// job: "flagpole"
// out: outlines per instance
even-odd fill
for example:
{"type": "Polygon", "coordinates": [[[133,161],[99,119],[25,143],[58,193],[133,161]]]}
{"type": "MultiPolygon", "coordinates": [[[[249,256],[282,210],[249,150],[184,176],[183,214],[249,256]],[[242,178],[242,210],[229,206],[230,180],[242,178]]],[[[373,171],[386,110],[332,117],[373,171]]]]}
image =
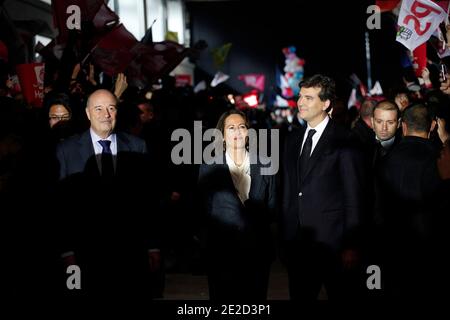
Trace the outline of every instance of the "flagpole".
{"type": "Polygon", "coordinates": [[[446,27],[449,23],[450,6],[450,2],[449,1],[448,10],[447,8],[447,13],[445,21],[445,22],[446,27]]]}
{"type": "Polygon", "coordinates": [[[147,8],[147,0],[144,0],[143,3],[144,10],[143,8],[144,16],[144,30],[147,30],[148,29],[148,25],[147,8]]]}
{"type": "Polygon", "coordinates": [[[367,85],[369,91],[372,87],[371,65],[370,45],[370,43],[369,34],[367,30],[365,33],[365,40],[366,58],[367,78],[367,85]]]}

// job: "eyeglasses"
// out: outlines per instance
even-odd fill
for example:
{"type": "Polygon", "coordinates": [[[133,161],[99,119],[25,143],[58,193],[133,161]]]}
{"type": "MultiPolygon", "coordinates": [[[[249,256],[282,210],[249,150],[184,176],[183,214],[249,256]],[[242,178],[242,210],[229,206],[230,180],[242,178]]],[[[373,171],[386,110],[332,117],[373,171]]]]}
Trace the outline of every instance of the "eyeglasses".
{"type": "Polygon", "coordinates": [[[58,121],[65,120],[69,120],[71,116],[69,115],[71,114],[65,114],[63,115],[51,115],[49,116],[49,120],[60,120],[58,121]]]}

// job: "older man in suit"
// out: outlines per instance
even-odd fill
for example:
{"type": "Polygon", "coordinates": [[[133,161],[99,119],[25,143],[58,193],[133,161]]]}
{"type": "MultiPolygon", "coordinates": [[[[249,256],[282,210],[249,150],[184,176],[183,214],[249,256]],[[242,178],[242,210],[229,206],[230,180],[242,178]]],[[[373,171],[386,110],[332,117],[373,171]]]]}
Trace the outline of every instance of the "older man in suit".
{"type": "Polygon", "coordinates": [[[282,224],[282,237],[284,241],[284,249],[289,279],[290,298],[311,300],[316,299],[323,283],[330,299],[341,297],[344,287],[342,272],[345,267],[354,266],[357,256],[354,249],[356,232],[359,222],[361,206],[361,194],[363,179],[363,170],[360,161],[349,144],[349,133],[330,119],[327,112],[331,109],[335,93],[335,82],[326,76],[316,75],[300,83],[298,104],[299,116],[307,122],[307,127],[291,133],[286,139],[284,153],[282,224]]]}
{"type": "Polygon", "coordinates": [[[66,264],[79,264],[81,271],[81,291],[96,294],[107,294],[111,293],[128,294],[147,292],[145,285],[149,269],[158,267],[159,256],[152,227],[155,227],[150,217],[154,215],[157,207],[155,190],[150,187],[157,182],[151,181],[150,169],[151,164],[144,141],[136,137],[115,131],[117,108],[117,101],[115,96],[107,90],[97,90],[87,99],[86,114],[90,122],[90,129],[83,133],[65,140],[57,147],[57,157],[60,168],[60,192],[64,192],[64,206],[68,214],[62,218],[61,235],[61,251],[66,264]]]}

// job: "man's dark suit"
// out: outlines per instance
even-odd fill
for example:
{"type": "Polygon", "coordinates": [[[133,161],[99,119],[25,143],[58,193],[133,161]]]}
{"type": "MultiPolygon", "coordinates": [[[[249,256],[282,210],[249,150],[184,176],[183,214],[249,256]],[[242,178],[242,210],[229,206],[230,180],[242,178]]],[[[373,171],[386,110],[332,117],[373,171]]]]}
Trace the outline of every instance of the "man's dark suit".
{"type": "Polygon", "coordinates": [[[87,131],[62,142],[57,149],[57,156],[60,167],[60,179],[59,198],[64,199],[62,204],[67,214],[62,217],[60,231],[61,252],[73,251],[82,272],[82,291],[92,292],[110,293],[119,290],[144,290],[145,276],[148,270],[148,259],[147,250],[156,246],[151,218],[158,206],[156,202],[157,197],[153,187],[157,182],[150,180],[149,170],[151,166],[144,141],[136,137],[122,133],[116,133],[117,149],[116,170],[113,178],[102,178],[98,168],[90,133],[87,131]]]}
{"type": "Polygon", "coordinates": [[[243,204],[237,195],[228,166],[223,158],[223,164],[201,165],[199,173],[199,188],[203,210],[207,221],[207,235],[208,269],[210,292],[210,298],[214,300],[262,300],[266,299],[270,265],[275,255],[273,239],[270,229],[270,225],[274,220],[274,212],[276,208],[276,188],[274,175],[260,175],[262,164],[250,164],[251,185],[248,200],[243,204]]]}
{"type": "Polygon", "coordinates": [[[441,244],[440,238],[443,234],[438,232],[444,213],[439,207],[441,199],[439,197],[443,182],[439,176],[436,161],[439,154],[431,141],[420,137],[406,136],[381,162],[377,172],[377,180],[380,192],[380,206],[382,210],[382,224],[383,228],[385,261],[384,273],[386,281],[385,289],[389,295],[400,298],[424,296],[433,292],[433,286],[442,282],[446,270],[438,271],[442,265],[442,261],[438,263],[438,249],[441,244]]]}
{"type": "Polygon", "coordinates": [[[287,136],[283,161],[282,233],[282,238],[284,242],[286,251],[286,261],[289,274],[291,299],[315,299],[320,289],[320,285],[324,282],[330,297],[337,293],[339,287],[340,255],[343,249],[354,246],[355,238],[360,216],[364,174],[360,159],[355,151],[349,144],[349,133],[330,119],[311,155],[304,178],[301,182],[299,176],[299,158],[303,139],[306,129],[301,129],[287,136]]]}
{"type": "Polygon", "coordinates": [[[355,122],[355,124],[351,131],[351,136],[356,142],[360,148],[364,148],[365,151],[369,151],[372,147],[375,140],[375,133],[372,128],[369,127],[365,122],[365,121],[360,118],[355,122]]]}
{"type": "MultiPolygon", "coordinates": [[[[380,193],[379,186],[376,182],[375,173],[382,159],[388,155],[401,140],[402,136],[401,128],[396,131],[393,142],[389,147],[385,148],[377,138],[375,132],[361,119],[359,119],[352,130],[351,137],[363,156],[364,169],[366,173],[366,188],[363,193],[364,208],[360,223],[361,237],[359,240],[361,251],[360,257],[362,269],[362,274],[365,275],[367,266],[372,265],[380,265],[383,252],[382,246],[380,246],[382,236],[380,228],[381,215],[380,202],[380,193]]],[[[369,298],[376,298],[383,293],[379,290],[368,290],[364,288],[364,297],[369,298]]]]}

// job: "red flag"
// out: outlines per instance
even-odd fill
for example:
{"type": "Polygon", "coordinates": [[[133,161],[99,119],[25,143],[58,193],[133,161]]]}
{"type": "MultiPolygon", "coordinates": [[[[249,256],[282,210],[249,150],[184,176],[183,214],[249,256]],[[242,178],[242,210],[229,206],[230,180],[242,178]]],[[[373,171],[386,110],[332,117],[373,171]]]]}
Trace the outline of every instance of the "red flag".
{"type": "Polygon", "coordinates": [[[190,50],[175,42],[171,41],[164,41],[145,45],[147,44],[138,43],[133,47],[131,51],[134,57],[127,70],[127,77],[136,81],[147,82],[151,84],[158,79],[172,71],[188,54],[190,50]]]}
{"type": "MultiPolygon", "coordinates": [[[[59,1],[52,1],[51,3],[53,11],[53,17],[54,27],[58,29],[59,33],[57,38],[59,43],[65,43],[68,38],[68,34],[69,30],[67,26],[67,20],[72,15],[67,13],[69,6],[75,6],[79,8],[81,13],[86,11],[85,6],[85,0],[61,0],[59,1]]],[[[80,21],[79,30],[81,27],[81,15],[80,17],[80,21]]]]}
{"type": "MultiPolygon", "coordinates": [[[[119,22],[119,18],[114,11],[113,11],[104,3],[102,3],[100,7],[95,14],[92,20],[92,22],[96,31],[102,31],[115,25],[119,22]]],[[[91,9],[94,10],[95,8],[91,9]]]]}
{"type": "Polygon", "coordinates": [[[102,69],[107,74],[111,76],[122,72],[126,72],[128,83],[138,87],[143,87],[148,85],[170,72],[186,57],[190,50],[175,42],[171,41],[166,41],[148,44],[139,43],[134,37],[121,23],[113,29],[104,36],[103,36],[91,52],[94,63],[102,69]]]}
{"type": "Polygon", "coordinates": [[[399,0],[377,0],[376,3],[377,6],[380,7],[381,12],[385,12],[394,10],[398,5],[401,1],[399,0]]]}
{"type": "Polygon", "coordinates": [[[190,74],[177,74],[179,75],[175,75],[175,85],[176,87],[180,87],[191,86],[192,84],[192,78],[190,74]]]}
{"type": "Polygon", "coordinates": [[[450,1],[432,0],[434,1],[432,2],[435,2],[447,12],[449,7],[449,3],[450,1]]]}
{"type": "Polygon", "coordinates": [[[132,49],[138,42],[132,34],[121,24],[120,24],[102,38],[92,51],[92,56],[94,63],[100,67],[107,75],[111,76],[125,71],[125,70],[133,59],[132,49]]]}
{"type": "Polygon", "coordinates": [[[365,85],[361,82],[359,85],[360,92],[363,97],[366,97],[367,95],[368,90],[367,89],[365,85]]]}
{"type": "Polygon", "coordinates": [[[71,29],[74,28],[81,30],[81,22],[92,21],[95,16],[104,3],[104,0],[58,0],[52,2],[54,26],[59,30],[58,39],[58,43],[65,43],[68,38],[69,29],[68,25],[69,23],[71,29]]]}
{"type": "Polygon", "coordinates": [[[25,100],[31,105],[35,107],[42,107],[43,100],[44,94],[44,77],[45,67],[44,63],[32,63],[28,64],[20,64],[16,66],[16,70],[20,83],[25,100]]]}
{"type": "Polygon", "coordinates": [[[252,87],[257,89],[260,91],[264,91],[265,85],[265,75],[263,74],[244,74],[246,75],[242,75],[238,76],[238,79],[244,81],[246,86],[252,87]]]}
{"type": "Polygon", "coordinates": [[[417,77],[421,77],[422,72],[425,67],[426,67],[427,63],[427,44],[426,42],[414,49],[413,54],[414,59],[413,63],[413,67],[415,71],[415,73],[417,77]]]}
{"type": "Polygon", "coordinates": [[[6,62],[8,62],[8,49],[4,43],[0,40],[0,59],[6,62]]]}

